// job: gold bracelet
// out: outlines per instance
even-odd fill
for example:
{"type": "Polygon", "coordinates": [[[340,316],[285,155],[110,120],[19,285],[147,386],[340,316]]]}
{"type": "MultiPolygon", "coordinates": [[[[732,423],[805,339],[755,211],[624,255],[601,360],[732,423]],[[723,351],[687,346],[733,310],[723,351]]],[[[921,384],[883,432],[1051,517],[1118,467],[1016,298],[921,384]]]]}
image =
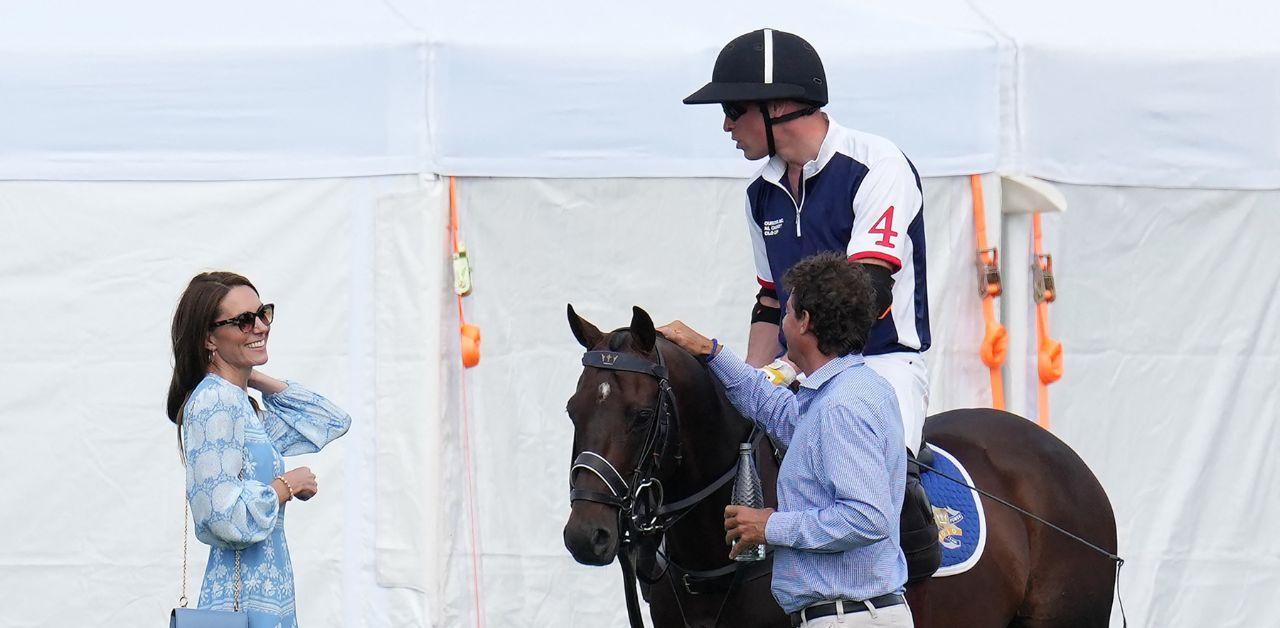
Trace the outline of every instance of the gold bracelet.
{"type": "Polygon", "coordinates": [[[294,498],[294,492],[290,484],[282,476],[278,476],[274,479],[281,481],[288,491],[290,500],[294,498]]]}

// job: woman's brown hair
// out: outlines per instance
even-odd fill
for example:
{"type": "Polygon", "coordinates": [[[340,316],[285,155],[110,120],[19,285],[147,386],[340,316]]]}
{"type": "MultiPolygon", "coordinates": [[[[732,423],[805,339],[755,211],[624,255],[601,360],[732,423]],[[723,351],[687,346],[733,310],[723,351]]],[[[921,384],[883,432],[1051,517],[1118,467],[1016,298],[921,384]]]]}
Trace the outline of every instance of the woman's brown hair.
{"type": "Polygon", "coordinates": [[[218,316],[220,303],[231,289],[238,286],[246,286],[257,292],[256,288],[246,277],[230,272],[207,272],[195,276],[190,282],[179,300],[172,323],[171,335],[174,358],[174,368],[167,398],[167,412],[169,419],[181,428],[180,414],[186,399],[205,376],[211,361],[211,352],[205,345],[211,326],[218,316]]]}

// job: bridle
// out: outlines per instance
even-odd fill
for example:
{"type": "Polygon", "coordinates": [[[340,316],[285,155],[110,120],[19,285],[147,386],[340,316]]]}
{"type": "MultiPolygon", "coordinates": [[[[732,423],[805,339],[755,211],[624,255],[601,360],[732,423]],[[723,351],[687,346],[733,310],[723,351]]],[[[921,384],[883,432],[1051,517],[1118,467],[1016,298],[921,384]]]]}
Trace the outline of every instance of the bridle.
{"type": "MultiPolygon", "coordinates": [[[[675,439],[674,463],[678,466],[682,458],[678,436],[679,417],[662,352],[655,347],[656,362],[635,355],[611,351],[587,351],[582,358],[582,365],[603,370],[629,372],[650,376],[657,380],[658,392],[650,413],[652,417],[644,442],[628,480],[601,454],[585,449],[575,457],[570,470],[570,501],[588,501],[612,506],[618,509],[619,561],[622,568],[629,615],[634,628],[644,627],[634,589],[636,574],[629,555],[630,546],[642,536],[661,536],[665,531],[702,501],[729,483],[735,476],[736,464],[731,466],[712,483],[690,496],[671,503],[666,503],[664,489],[656,474],[667,459],[667,452],[675,439]],[[609,493],[574,487],[574,473],[580,469],[592,473],[604,483],[609,493]]],[[[749,438],[754,441],[757,433],[754,428],[749,438]]]]}
{"type": "MultiPolygon", "coordinates": [[[[656,475],[674,438],[678,438],[678,416],[666,366],[660,351],[655,351],[658,361],[652,362],[639,356],[611,351],[588,351],[582,358],[582,365],[605,370],[631,372],[651,376],[658,381],[658,393],[652,408],[648,411],[652,417],[643,445],[628,480],[601,454],[588,450],[581,451],[573,462],[570,472],[570,500],[596,502],[616,507],[619,512],[619,531],[625,540],[631,533],[650,534],[664,530],[660,513],[665,497],[663,485],[656,475]],[[609,494],[574,487],[573,476],[579,468],[596,475],[609,488],[609,494]]],[[[681,456],[678,452],[674,458],[679,465],[681,456]]]]}

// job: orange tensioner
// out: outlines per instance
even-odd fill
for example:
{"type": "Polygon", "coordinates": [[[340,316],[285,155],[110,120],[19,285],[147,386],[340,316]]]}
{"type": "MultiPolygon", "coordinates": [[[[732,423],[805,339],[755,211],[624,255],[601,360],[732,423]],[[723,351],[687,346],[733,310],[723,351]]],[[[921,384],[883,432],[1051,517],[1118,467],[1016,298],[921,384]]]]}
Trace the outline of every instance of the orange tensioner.
{"type": "Polygon", "coordinates": [[[469,261],[466,249],[459,237],[459,225],[457,205],[456,178],[450,175],[449,183],[450,228],[454,277],[454,290],[456,295],[460,328],[460,353],[464,367],[469,368],[476,366],[480,360],[480,348],[481,334],[478,326],[467,323],[465,318],[462,297],[472,293],[472,284],[469,261]]]}
{"type": "Polygon", "coordinates": [[[1060,342],[1049,336],[1048,304],[1056,300],[1057,293],[1053,275],[1052,256],[1043,252],[1041,216],[1038,212],[1033,217],[1033,249],[1034,257],[1032,266],[1034,298],[1036,303],[1037,341],[1037,368],[1039,381],[1038,392],[1038,424],[1045,429],[1050,427],[1048,386],[1061,378],[1063,373],[1063,348],[1060,342]]]}
{"type": "Polygon", "coordinates": [[[981,359],[990,370],[992,397],[992,407],[1001,410],[1005,409],[1003,382],[1001,369],[1007,356],[1008,339],[1006,329],[995,317],[994,298],[1001,295],[1003,291],[999,268],[998,249],[988,246],[986,231],[985,203],[980,176],[975,174],[970,176],[977,247],[977,263],[979,274],[979,295],[982,299],[984,323],[984,336],[980,349],[981,359]]]}

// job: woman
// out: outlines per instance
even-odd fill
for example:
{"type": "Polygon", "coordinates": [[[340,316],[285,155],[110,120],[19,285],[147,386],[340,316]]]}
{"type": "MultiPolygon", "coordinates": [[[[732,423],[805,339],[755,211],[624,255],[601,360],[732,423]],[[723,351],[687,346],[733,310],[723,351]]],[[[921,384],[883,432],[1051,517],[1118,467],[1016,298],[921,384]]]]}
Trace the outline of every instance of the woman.
{"type": "Polygon", "coordinates": [[[167,402],[168,417],[177,424],[186,467],[186,489],[197,538],[211,547],[198,605],[202,608],[232,610],[236,594],[252,628],[296,628],[293,574],[283,529],[285,504],[295,498],[306,500],[319,491],[315,476],[306,466],[286,471],[282,457],[315,452],[347,431],[351,417],[321,396],[295,383],[279,381],[255,370],[268,361],[267,346],[274,306],[262,304],[255,287],[244,277],[226,271],[197,274],[183,293],[174,316],[172,334],[175,365],[167,402]],[[261,392],[266,411],[261,411],[247,393],[248,386],[261,392]]]}

